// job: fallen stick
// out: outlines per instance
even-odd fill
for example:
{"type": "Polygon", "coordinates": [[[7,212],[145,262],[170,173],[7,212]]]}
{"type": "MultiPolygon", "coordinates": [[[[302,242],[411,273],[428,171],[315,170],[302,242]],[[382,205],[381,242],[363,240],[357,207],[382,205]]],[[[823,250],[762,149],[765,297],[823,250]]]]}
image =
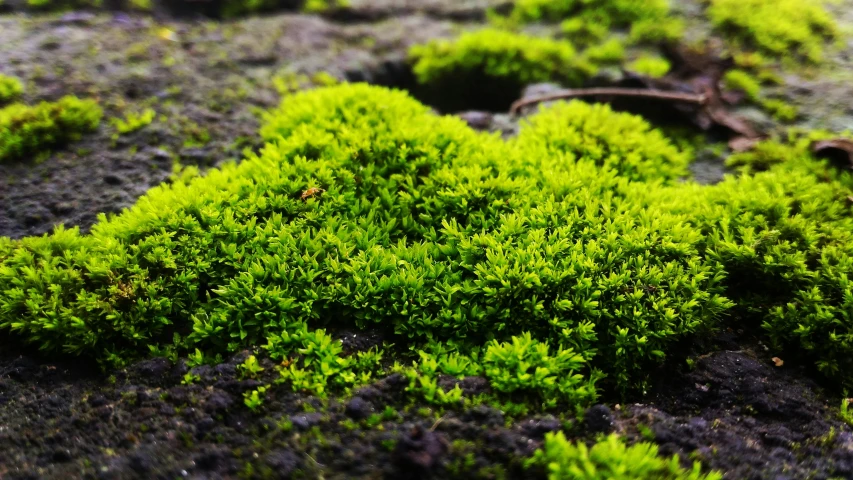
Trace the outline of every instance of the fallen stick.
{"type": "Polygon", "coordinates": [[[612,96],[642,98],[646,98],[703,105],[708,101],[708,97],[705,95],[642,89],[614,88],[591,88],[589,89],[571,89],[563,90],[550,94],[540,96],[521,99],[513,103],[510,110],[510,114],[515,115],[522,108],[526,106],[554,100],[590,96],[612,96]]]}

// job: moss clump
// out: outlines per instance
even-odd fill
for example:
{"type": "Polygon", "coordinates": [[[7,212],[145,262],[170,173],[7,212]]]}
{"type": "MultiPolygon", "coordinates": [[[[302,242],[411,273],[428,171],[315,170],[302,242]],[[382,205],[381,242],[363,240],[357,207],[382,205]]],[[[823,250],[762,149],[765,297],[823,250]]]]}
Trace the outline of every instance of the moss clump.
{"type": "Polygon", "coordinates": [[[692,469],[682,469],[677,455],[670,458],[663,458],[659,454],[657,445],[645,441],[628,447],[617,435],[613,434],[597,441],[591,448],[582,443],[573,443],[568,441],[562,432],[546,434],[543,448],[537,451],[527,464],[547,468],[548,480],[722,480],[722,475],[717,472],[702,474],[700,462],[694,462],[692,469]]]}
{"type": "Polygon", "coordinates": [[[110,119],[110,123],[115,127],[117,134],[122,135],[132,133],[141,129],[151,124],[154,120],[156,116],[156,112],[152,109],[148,108],[139,113],[133,112],[129,112],[124,119],[118,118],[110,119]]]}
{"type": "MultiPolygon", "coordinates": [[[[749,164],[753,171],[766,170],[756,174],[729,178],[714,187],[685,186],[655,191],[649,203],[672,213],[689,215],[692,222],[706,234],[700,250],[722,262],[727,273],[727,295],[736,302],[738,315],[762,327],[770,338],[775,349],[789,359],[813,362],[826,376],[845,388],[853,386],[849,373],[853,367],[853,323],[849,319],[853,292],[847,280],[853,277],[853,224],[848,200],[853,182],[850,172],[839,171],[826,161],[815,159],[809,152],[810,138],[802,137],[787,142],[771,141],[759,145],[754,152],[737,155],[732,163],[749,164]]],[[[647,193],[636,191],[634,195],[641,196],[647,193]]]]}
{"type": "Polygon", "coordinates": [[[522,22],[543,20],[552,21],[565,21],[562,28],[574,37],[601,41],[612,29],[630,28],[632,38],[637,41],[650,40],[674,40],[680,37],[683,29],[681,22],[670,17],[668,0],[609,0],[593,2],[582,0],[517,0],[510,15],[511,19],[522,22]]]}
{"type": "Polygon", "coordinates": [[[341,8],[349,6],[349,0],[306,0],[303,6],[303,11],[309,13],[320,13],[333,8],[341,8]]]}
{"type": "Polygon", "coordinates": [[[761,86],[760,81],[747,71],[736,69],[727,71],[723,78],[723,81],[726,88],[730,90],[737,90],[743,92],[748,100],[754,101],[758,101],[760,96],[761,86]]]}
{"type": "MultiPolygon", "coordinates": [[[[270,349],[285,355],[308,340],[301,332],[328,326],[376,328],[407,338],[410,345],[454,345],[457,352],[475,361],[493,340],[503,343],[527,333],[549,348],[540,361],[546,366],[570,349],[585,361],[566,364],[564,370],[597,379],[596,368],[608,375],[609,385],[625,391],[643,383],[649,367],[661,361],[674,343],[708,327],[730,304],[720,296],[722,273],[716,261],[697,257],[700,234],[680,217],[624,202],[616,192],[626,180],[596,166],[597,160],[550,153],[543,148],[476,134],[459,119],[438,117],[402,93],[359,85],[345,85],[292,96],[268,120],[262,134],[272,141],[260,155],[188,183],[155,188],[124,214],[100,221],[88,236],[60,229],[51,236],[0,242],[0,326],[46,350],[85,354],[120,363],[147,353],[150,347],[224,352],[272,341],[270,349]]],[[[316,386],[318,382],[363,374],[351,371],[305,379],[319,364],[315,361],[288,374],[293,384],[316,386]]],[[[640,156],[629,143],[620,148],[628,155],[640,156]]],[[[617,144],[622,135],[617,129],[610,137],[617,144]]],[[[540,384],[537,392],[559,392],[540,384]]],[[[324,349],[330,340],[312,341],[324,349]]]]}
{"type": "Polygon", "coordinates": [[[18,98],[23,92],[23,84],[16,78],[0,74],[0,105],[10,102],[18,98]]]}
{"type": "Polygon", "coordinates": [[[715,27],[728,34],[744,47],[755,48],[767,54],[780,58],[801,58],[811,62],[818,62],[822,59],[825,42],[837,37],[837,27],[830,15],[820,3],[806,0],[711,0],[707,13],[715,27]]]}
{"type": "Polygon", "coordinates": [[[543,109],[540,113],[523,123],[516,142],[526,148],[542,149],[549,154],[585,161],[592,161],[598,166],[614,170],[622,177],[635,180],[671,182],[687,175],[690,158],[641,117],[635,115],[614,113],[609,106],[602,104],[591,105],[580,101],[575,101],[568,103],[559,103],[549,108],[543,109]]]}
{"type": "Polygon", "coordinates": [[[26,3],[27,8],[37,11],[52,11],[72,9],[83,8],[100,8],[104,5],[103,0],[27,0],[26,3]]]}
{"type": "Polygon", "coordinates": [[[632,62],[628,67],[631,71],[654,78],[660,78],[665,76],[671,70],[671,65],[669,61],[662,57],[650,56],[641,56],[632,62]]]}
{"type": "Polygon", "coordinates": [[[437,116],[401,92],[362,85],[343,85],[289,96],[266,118],[262,134],[269,142],[260,154],[191,180],[155,188],[122,215],[101,218],[88,235],[60,228],[50,236],[0,241],[0,328],[45,350],[91,356],[115,365],[150,353],[174,355],[198,350],[209,356],[263,344],[275,360],[288,360],[281,378],[295,389],[319,394],[360,384],[383,372],[382,350],[346,355],[331,335],[337,328],[379,329],[396,343],[408,345],[418,356],[396,355],[394,368],[409,380],[409,393],[443,406],[468,401],[459,387],[442,388],[439,376],[483,376],[492,383],[492,402],[518,402],[529,408],[567,408],[592,402],[599,390],[626,393],[642,389],[652,368],[678,352],[677,345],[719,326],[724,314],[733,310],[743,328],[764,328],[776,347],[798,351],[840,385],[849,386],[853,359],[853,324],[847,318],[853,296],[853,221],[846,200],[853,180],[816,159],[796,154],[757,174],[732,177],[713,187],[677,182],[688,160],[659,133],[636,117],[576,102],[543,109],[511,142],[475,132],[457,118],[437,116]]]}
{"type": "Polygon", "coordinates": [[[596,67],[577,53],[569,42],[525,35],[497,29],[485,29],[479,31],[466,33],[453,40],[439,40],[413,47],[410,52],[416,78],[420,84],[428,87],[437,101],[452,107],[462,105],[479,108],[495,105],[505,108],[518,97],[523,87],[531,83],[554,81],[576,86],[596,72],[596,67]]]}
{"type": "Polygon", "coordinates": [[[749,101],[758,105],[768,112],[776,119],[781,122],[789,122],[796,119],[798,112],[797,108],[783,100],[779,99],[767,98],[761,95],[761,84],[760,80],[745,70],[735,69],[727,72],[723,79],[726,89],[741,91],[749,101]]]}
{"type": "Polygon", "coordinates": [[[79,139],[82,134],[96,129],[102,116],[102,109],[93,100],[82,100],[72,96],[67,96],[55,102],[43,102],[34,106],[19,104],[12,104],[0,110],[0,161],[9,161],[40,154],[53,147],[79,139]]]}

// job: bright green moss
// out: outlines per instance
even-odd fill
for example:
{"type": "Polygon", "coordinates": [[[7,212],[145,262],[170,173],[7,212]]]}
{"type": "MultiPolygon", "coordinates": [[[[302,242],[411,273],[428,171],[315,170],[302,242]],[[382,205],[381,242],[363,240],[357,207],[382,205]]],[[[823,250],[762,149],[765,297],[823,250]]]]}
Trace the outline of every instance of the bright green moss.
{"type": "Polygon", "coordinates": [[[23,84],[16,78],[0,74],[0,105],[13,101],[23,93],[23,84]]]}
{"type": "Polygon", "coordinates": [[[781,99],[762,99],[760,103],[762,107],[772,115],[775,120],[782,122],[792,122],[798,117],[799,111],[797,107],[781,99]]]}
{"type": "Polygon", "coordinates": [[[436,40],[424,45],[413,46],[410,52],[414,73],[419,83],[428,87],[435,92],[436,101],[455,106],[465,104],[477,108],[488,102],[505,108],[518,97],[523,87],[531,83],[554,81],[575,87],[596,72],[596,67],[578,55],[572,45],[566,41],[537,37],[495,29],[485,29],[479,31],[466,33],[453,40],[436,40]]]}
{"type": "Polygon", "coordinates": [[[671,65],[669,61],[662,57],[648,56],[641,56],[631,63],[628,67],[631,71],[654,78],[660,78],[665,76],[671,70],[671,65]]]}
{"type": "Polygon", "coordinates": [[[813,62],[821,61],[825,42],[834,38],[837,34],[837,25],[819,1],[802,0],[711,0],[707,13],[714,26],[729,35],[745,47],[755,48],[769,55],[781,58],[800,58],[813,62]]]}
{"type": "Polygon", "coordinates": [[[546,434],[544,446],[528,461],[528,465],[536,465],[546,468],[549,480],[721,480],[723,476],[719,472],[702,473],[700,462],[694,462],[692,469],[682,469],[677,455],[670,458],[661,457],[655,444],[643,442],[628,446],[614,433],[600,440],[590,447],[582,443],[573,443],[568,441],[562,432],[546,434]]]}
{"type": "Polygon", "coordinates": [[[615,170],[621,176],[635,180],[657,180],[672,181],[687,175],[687,167],[691,159],[678,149],[665,137],[641,117],[635,115],[615,113],[605,104],[592,105],[578,101],[567,103],[558,103],[552,107],[543,109],[540,113],[523,123],[521,130],[515,142],[527,148],[539,147],[553,155],[563,155],[567,158],[593,162],[597,165],[615,170]]]}
{"type": "Polygon", "coordinates": [[[110,119],[110,123],[115,127],[117,133],[121,135],[131,133],[141,129],[151,124],[156,116],[156,112],[152,109],[148,108],[139,113],[133,112],[129,112],[124,119],[118,118],[110,119]]]}
{"type": "MultiPolygon", "coordinates": [[[[810,137],[801,137],[788,144],[775,141],[759,144],[755,151],[737,155],[731,164],[747,164],[754,171],[766,170],[756,174],[729,178],[714,187],[687,186],[656,191],[649,200],[650,204],[671,212],[689,215],[693,224],[699,226],[706,235],[700,250],[722,262],[727,273],[727,293],[736,303],[741,316],[763,327],[780,356],[814,362],[825,375],[846,388],[853,386],[853,379],[849,374],[853,365],[853,325],[849,318],[853,293],[847,279],[853,277],[853,223],[848,199],[853,181],[849,172],[840,172],[826,162],[815,159],[809,152],[810,137]]],[[[638,199],[648,193],[637,191],[632,194],[638,199]]]]}
{"type": "Polygon", "coordinates": [[[0,161],[7,161],[21,159],[28,156],[36,156],[56,146],[79,139],[81,135],[96,129],[102,116],[102,109],[92,100],[81,100],[75,97],[67,96],[55,102],[43,102],[34,106],[15,104],[0,109],[0,161]]]}
{"type": "MultiPolygon", "coordinates": [[[[334,318],[340,326],[380,328],[406,338],[414,345],[436,340],[458,344],[466,355],[487,347],[491,341],[508,342],[528,332],[549,351],[539,361],[594,379],[593,367],[608,375],[609,385],[624,391],[642,384],[650,366],[662,361],[672,344],[710,326],[730,304],[719,295],[723,274],[716,263],[696,256],[701,235],[679,217],[625,202],[614,192],[627,181],[595,166],[598,161],[553,154],[535,145],[510,144],[471,131],[460,119],[435,116],[404,94],[360,85],[348,85],[291,96],[269,119],[263,135],[273,140],[260,155],[188,183],[157,187],[121,216],[101,220],[87,236],[61,229],[50,236],[0,243],[0,326],[48,351],[65,351],[120,362],[174,344],[181,351],[230,351],[310,326],[312,331],[334,318]],[[584,364],[562,363],[561,347],[583,354],[584,364]]],[[[297,364],[288,381],[316,390],[339,377],[345,384],[365,371],[313,376],[317,372],[297,364]]],[[[538,387],[544,403],[588,397],[563,397],[570,386],[553,389],[538,387]]],[[[633,155],[630,142],[619,148],[633,155]]]]}
{"type": "Polygon", "coordinates": [[[348,0],[306,0],[302,10],[309,13],[320,13],[328,10],[332,8],[339,8],[346,7],[350,4],[348,0]]]}
{"type": "Polygon", "coordinates": [[[849,385],[853,359],[853,323],[848,320],[853,293],[847,279],[853,274],[853,223],[846,200],[853,180],[808,156],[790,155],[765,172],[729,178],[714,187],[679,182],[688,158],[640,118],[577,102],[556,104],[534,116],[513,141],[472,131],[461,119],[439,116],[401,92],[355,84],[293,94],[266,118],[262,134],[269,142],[260,154],[187,181],[155,188],[119,216],[101,218],[88,235],[61,228],[49,236],[0,241],[0,328],[47,351],[86,355],[116,365],[147,354],[224,353],[264,344],[273,358],[291,362],[281,373],[283,383],[319,395],[365,383],[382,373],[381,349],[346,356],[332,334],[337,328],[380,329],[394,342],[422,351],[417,359],[397,355],[393,369],[407,375],[410,393],[442,406],[466,401],[460,388],[441,389],[437,375],[487,377],[496,402],[521,402],[529,408],[567,408],[592,402],[599,391],[626,393],[643,389],[651,368],[679,353],[676,346],[717,327],[732,308],[743,326],[763,327],[777,349],[800,352],[840,385],[849,385]]]}
{"type": "Polygon", "coordinates": [[[797,118],[798,112],[796,106],[792,105],[785,101],[779,99],[765,98],[761,97],[761,84],[760,80],[748,72],[743,70],[735,69],[727,72],[723,79],[726,88],[743,92],[748,100],[760,106],[767,111],[777,120],[781,122],[789,122],[797,118]]]}
{"type": "Polygon", "coordinates": [[[614,29],[631,28],[631,38],[638,41],[649,40],[674,40],[680,37],[683,27],[680,21],[669,16],[669,5],[667,0],[609,0],[592,2],[585,0],[517,0],[510,15],[515,21],[525,22],[541,20],[554,21],[566,20],[562,29],[574,38],[592,40],[602,40],[606,33],[614,29]]]}
{"type": "Polygon", "coordinates": [[[723,78],[723,81],[726,88],[732,90],[738,90],[744,93],[749,100],[758,101],[760,95],[761,87],[760,81],[751,74],[743,70],[735,69],[727,71],[723,78]]]}
{"type": "Polygon", "coordinates": [[[625,58],[625,47],[622,41],[615,39],[610,40],[590,47],[583,51],[583,57],[594,64],[618,64],[625,58]]]}

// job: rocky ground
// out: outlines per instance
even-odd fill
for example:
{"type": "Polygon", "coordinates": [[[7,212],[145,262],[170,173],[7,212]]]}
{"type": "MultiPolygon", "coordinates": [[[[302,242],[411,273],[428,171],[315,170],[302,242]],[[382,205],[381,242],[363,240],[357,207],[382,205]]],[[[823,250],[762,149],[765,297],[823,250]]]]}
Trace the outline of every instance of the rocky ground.
{"type": "MultiPolygon", "coordinates": [[[[195,367],[199,381],[183,385],[187,365],[155,358],[106,375],[94,366],[44,358],[4,342],[0,349],[0,478],[461,478],[525,478],[537,475],[521,465],[540,445],[545,433],[563,428],[579,439],[614,430],[633,440],[654,440],[666,454],[677,453],[724,472],[729,479],[853,478],[853,431],[836,416],[841,397],[810,380],[812,372],[796,365],[773,363],[785,353],[769,351],[758,339],[724,334],[695,349],[693,366],[669,366],[643,398],[606,399],[575,422],[572,414],[508,418],[499,410],[483,406],[443,413],[404,400],[405,381],[394,374],[356,392],[352,398],[321,400],[277,387],[257,412],[243,406],[243,393],[273,379],[271,364],[260,378],[244,379],[236,370],[248,351],[216,366],[195,367]]],[[[107,119],[97,132],[35,164],[27,162],[0,164],[0,235],[15,238],[49,232],[57,223],[88,229],[100,213],[112,214],[130,205],[149,188],[171,179],[174,171],[191,166],[207,168],[240,158],[244,149],[258,149],[258,112],[278,104],[282,86],[300,88],[336,79],[414,88],[406,53],[408,46],[477,26],[485,17],[487,8],[503,8],[506,2],[491,0],[352,0],[351,7],[322,16],[284,13],[223,23],[177,16],[160,10],[154,16],[80,12],[33,17],[12,13],[0,15],[0,72],[26,80],[25,102],[59,98],[67,94],[98,98],[110,119],[152,107],[159,115],[152,125],[128,135],[119,135],[107,119]]],[[[843,46],[820,71],[790,76],[772,93],[801,107],[800,126],[838,130],[853,127],[853,109],[847,107],[853,86],[847,79],[853,59],[853,45],[843,46]]],[[[463,113],[470,124],[511,134],[516,121],[503,111],[463,113]]],[[[723,172],[721,158],[712,155],[694,170],[711,180],[723,172]]],[[[704,31],[695,2],[680,2],[679,9],[695,22],[691,32],[704,31]]],[[[738,111],[761,126],[775,128],[767,114],[750,107],[738,111]]],[[[469,379],[460,386],[469,393],[486,389],[488,383],[469,379]]],[[[845,2],[833,6],[840,19],[853,21],[845,2]]],[[[343,337],[348,349],[364,349],[363,342],[343,337]]]]}

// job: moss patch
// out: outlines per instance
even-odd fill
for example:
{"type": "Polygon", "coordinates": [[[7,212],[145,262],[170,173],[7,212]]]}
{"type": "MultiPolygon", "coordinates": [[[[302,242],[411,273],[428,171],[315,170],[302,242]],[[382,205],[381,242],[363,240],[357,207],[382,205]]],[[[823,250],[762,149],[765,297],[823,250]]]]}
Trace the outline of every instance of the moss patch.
{"type": "Polygon", "coordinates": [[[573,443],[568,441],[562,432],[547,434],[543,446],[528,463],[546,468],[548,480],[643,480],[648,479],[671,480],[722,480],[722,475],[717,472],[702,474],[700,465],[697,461],[690,470],[681,467],[677,455],[668,459],[659,455],[657,445],[645,442],[638,443],[629,447],[614,433],[600,440],[590,447],[582,443],[573,443]]]}
{"type": "Polygon", "coordinates": [[[409,51],[417,81],[426,88],[425,96],[433,103],[452,109],[465,105],[475,108],[494,105],[505,108],[516,99],[525,85],[538,82],[555,81],[571,85],[578,85],[595,72],[597,67],[579,55],[569,42],[547,38],[531,36],[497,29],[486,29],[464,34],[453,40],[437,40],[424,45],[415,46],[409,51]]]}
{"type": "Polygon", "coordinates": [[[0,74],[0,105],[10,102],[18,98],[23,92],[23,85],[19,79],[0,74]]]}
{"type": "Polygon", "coordinates": [[[682,28],[681,22],[669,16],[669,3],[665,0],[636,1],[632,0],[609,0],[597,2],[589,2],[581,0],[517,0],[509,18],[519,22],[524,22],[544,20],[549,21],[564,21],[564,31],[571,33],[573,37],[601,40],[613,29],[630,29],[632,38],[637,41],[648,40],[656,41],[663,40],[673,40],[680,37],[682,28]]]}
{"type": "Polygon", "coordinates": [[[83,134],[96,129],[102,116],[102,110],[94,101],[68,96],[54,102],[43,102],[34,106],[19,104],[12,104],[0,110],[0,161],[8,161],[21,159],[27,156],[35,156],[47,151],[51,148],[77,139],[83,134]]]}
{"type": "Polygon", "coordinates": [[[779,58],[804,59],[811,62],[817,62],[822,60],[825,43],[837,36],[837,26],[829,14],[820,3],[806,0],[711,0],[706,13],[715,27],[729,35],[744,47],[757,49],[762,52],[779,58]]]}
{"type": "Polygon", "coordinates": [[[90,356],[117,365],[150,353],[213,355],[262,344],[282,366],[281,379],[295,389],[318,394],[359,385],[388,370],[405,374],[410,393],[441,406],[480,401],[500,402],[510,411],[588,405],[600,391],[625,394],[643,389],[651,368],[679,353],[677,345],[718,327],[727,311],[737,313],[744,325],[765,329],[778,348],[796,347],[839,385],[849,385],[853,325],[843,319],[850,308],[851,218],[845,199],[853,182],[812,157],[796,157],[758,174],[729,179],[712,187],[678,182],[688,158],[639,118],[576,102],[545,109],[508,142],[472,131],[460,119],[436,116],[403,93],[362,85],[344,85],[293,95],[267,117],[262,134],[269,142],[260,154],[189,181],[155,188],[122,215],[101,219],[89,235],[62,229],[44,237],[0,241],[0,327],[47,351],[90,356]],[[418,353],[414,356],[380,347],[356,354],[344,352],[329,333],[338,328],[377,330],[418,353]],[[440,380],[477,375],[490,380],[489,397],[470,397],[457,385],[440,380]]]}

